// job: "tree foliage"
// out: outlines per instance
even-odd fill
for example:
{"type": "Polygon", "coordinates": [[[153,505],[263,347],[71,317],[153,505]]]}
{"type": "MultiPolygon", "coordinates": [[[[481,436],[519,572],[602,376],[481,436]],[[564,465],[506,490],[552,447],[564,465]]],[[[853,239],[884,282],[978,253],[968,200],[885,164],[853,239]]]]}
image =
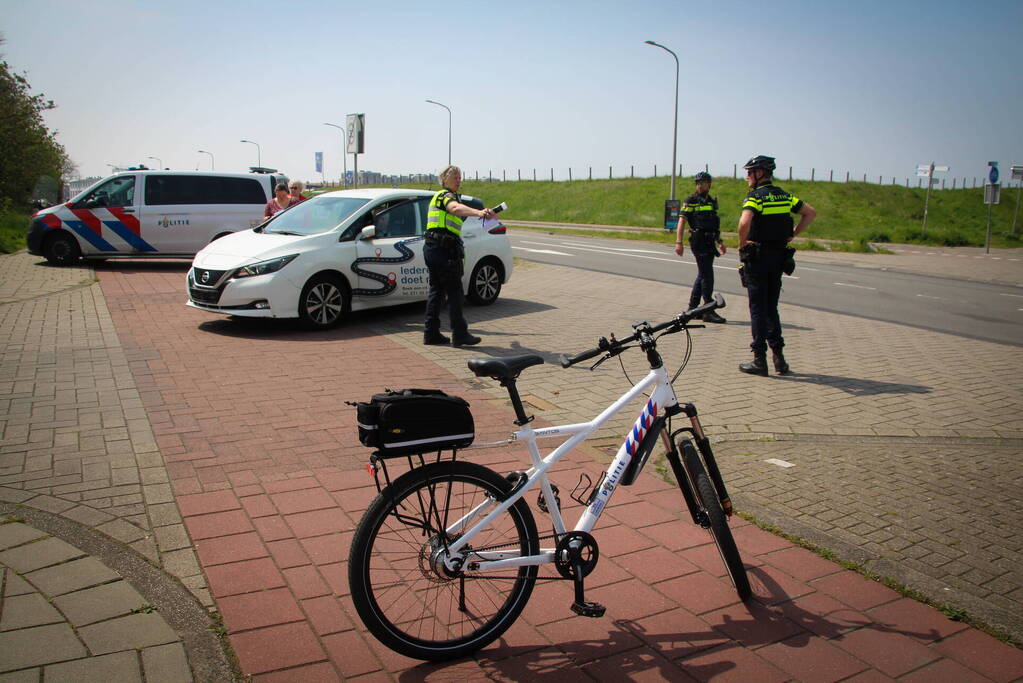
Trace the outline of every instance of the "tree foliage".
{"type": "MultiPolygon", "coordinates": [[[[57,183],[73,166],[63,147],[55,138],[55,132],[48,129],[43,120],[42,113],[54,108],[55,104],[40,94],[32,94],[26,75],[14,72],[6,61],[0,61],[0,206],[5,205],[18,209],[25,208],[41,187],[55,187],[57,183]]],[[[59,197],[50,197],[55,202],[59,197]]]]}

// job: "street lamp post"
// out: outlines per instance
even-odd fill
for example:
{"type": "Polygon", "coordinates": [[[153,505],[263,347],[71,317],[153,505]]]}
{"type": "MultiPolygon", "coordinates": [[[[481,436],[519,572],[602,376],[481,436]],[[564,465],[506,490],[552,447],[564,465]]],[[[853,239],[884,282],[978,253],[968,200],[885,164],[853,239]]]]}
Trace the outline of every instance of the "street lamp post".
{"type": "Polygon", "coordinates": [[[675,99],[674,110],[673,141],[672,173],[671,182],[671,199],[674,200],[676,196],[677,151],[678,102],[679,76],[679,61],[676,53],[663,45],[651,40],[648,40],[644,43],[661,48],[671,54],[675,60],[676,64],[675,99]]]}
{"type": "Polygon", "coordinates": [[[259,144],[253,141],[243,139],[239,142],[253,144],[257,147],[257,166],[262,167],[261,160],[261,149],[259,144]]]}
{"type": "Polygon", "coordinates": [[[449,119],[448,142],[448,165],[451,166],[451,150],[452,128],[451,110],[448,106],[427,98],[426,102],[440,106],[447,110],[449,119]]]}
{"type": "Polygon", "coordinates": [[[198,153],[208,154],[211,158],[211,171],[215,171],[215,164],[214,155],[211,153],[207,151],[203,150],[197,150],[198,153]]]}
{"type": "Polygon", "coordinates": [[[158,169],[162,170],[163,168],[163,164],[161,159],[154,156],[148,156],[145,158],[155,160],[158,162],[158,169]]]}
{"type": "Polygon", "coordinates": [[[347,175],[346,143],[347,137],[347,131],[345,127],[340,125],[329,123],[325,123],[323,124],[338,129],[341,135],[341,148],[343,164],[343,171],[341,181],[342,187],[346,187],[347,175]]]}

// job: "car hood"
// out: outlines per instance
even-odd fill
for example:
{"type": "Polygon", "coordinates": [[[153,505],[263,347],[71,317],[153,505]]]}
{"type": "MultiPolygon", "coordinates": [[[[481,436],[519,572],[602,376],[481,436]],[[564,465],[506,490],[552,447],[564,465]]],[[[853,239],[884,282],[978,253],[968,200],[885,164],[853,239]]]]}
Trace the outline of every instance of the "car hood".
{"type": "Polygon", "coordinates": [[[195,255],[193,266],[213,270],[224,270],[306,250],[312,242],[324,238],[323,234],[302,236],[257,232],[253,230],[246,230],[227,235],[209,244],[195,255]]]}

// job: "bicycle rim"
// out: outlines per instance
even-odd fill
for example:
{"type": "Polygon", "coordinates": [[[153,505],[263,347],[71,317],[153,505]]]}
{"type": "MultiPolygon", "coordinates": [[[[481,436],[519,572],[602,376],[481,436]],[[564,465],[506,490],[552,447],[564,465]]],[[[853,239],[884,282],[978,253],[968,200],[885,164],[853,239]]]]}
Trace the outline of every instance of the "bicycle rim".
{"type": "MultiPolygon", "coordinates": [[[[435,661],[465,656],[491,643],[514,622],[531,595],[537,571],[537,566],[507,569],[490,576],[482,573],[446,571],[436,557],[452,539],[439,531],[489,499],[502,497],[511,487],[507,480],[491,470],[472,463],[459,461],[434,463],[405,474],[382,492],[366,512],[353,538],[348,569],[353,602],[366,627],[385,645],[406,656],[435,661]]],[[[472,540],[472,549],[516,549],[524,555],[538,553],[537,531],[530,510],[523,501],[517,502],[472,540]]]]}
{"type": "Polygon", "coordinates": [[[685,439],[681,444],[686,469],[690,477],[701,507],[706,514],[709,522],[709,529],[731,580],[741,600],[745,601],[751,596],[752,592],[746,572],[726,518],[715,489],[693,444],[685,439]]]}

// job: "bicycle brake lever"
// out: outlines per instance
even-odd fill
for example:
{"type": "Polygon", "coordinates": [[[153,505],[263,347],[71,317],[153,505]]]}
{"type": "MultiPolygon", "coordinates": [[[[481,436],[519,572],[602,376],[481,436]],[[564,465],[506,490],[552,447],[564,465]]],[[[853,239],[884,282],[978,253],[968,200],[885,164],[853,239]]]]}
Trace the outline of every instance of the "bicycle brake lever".
{"type": "Polygon", "coordinates": [[[605,355],[591,366],[590,366],[589,370],[592,371],[596,369],[600,365],[611,357],[611,354],[605,355]]]}

